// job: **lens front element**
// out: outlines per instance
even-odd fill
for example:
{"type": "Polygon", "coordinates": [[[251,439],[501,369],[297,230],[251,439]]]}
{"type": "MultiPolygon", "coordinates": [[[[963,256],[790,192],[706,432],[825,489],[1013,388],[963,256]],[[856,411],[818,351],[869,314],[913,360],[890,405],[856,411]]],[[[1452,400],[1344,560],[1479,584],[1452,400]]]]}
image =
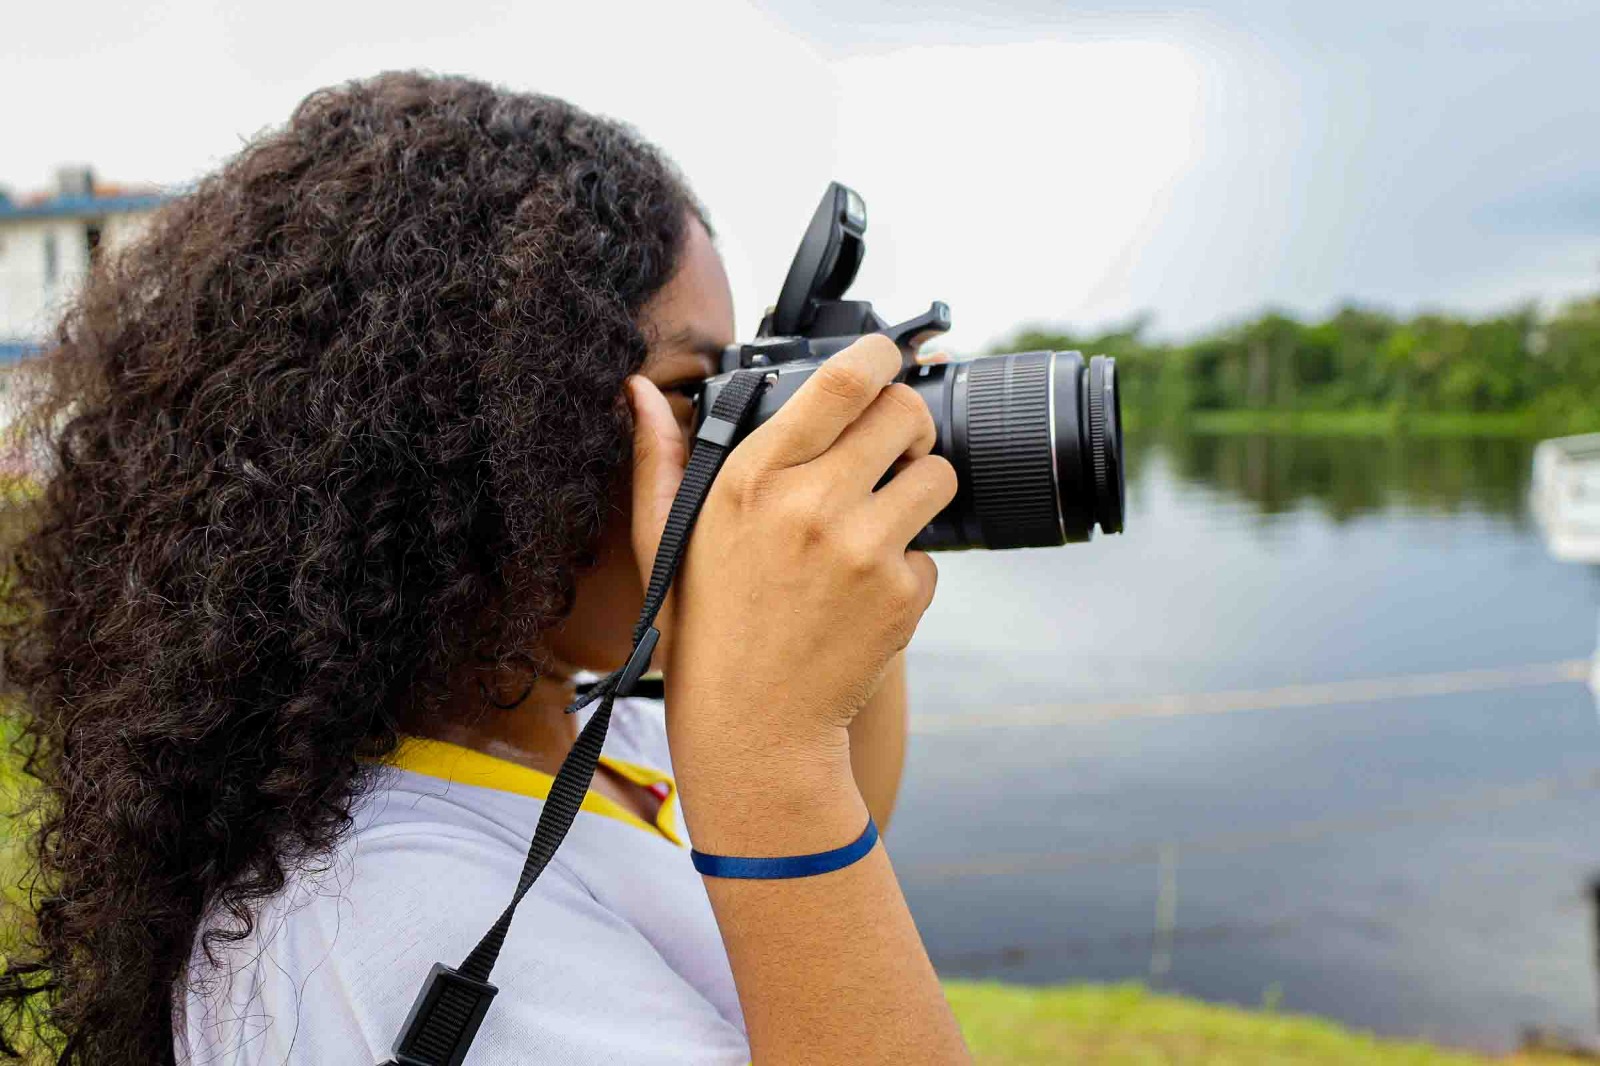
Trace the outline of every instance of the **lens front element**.
{"type": "Polygon", "coordinates": [[[1105,356],[1096,356],[1090,359],[1086,395],[1089,432],[1089,458],[1094,477],[1094,519],[1105,533],[1122,532],[1125,492],[1121,457],[1122,443],[1120,403],[1115,386],[1115,360],[1105,356]]]}

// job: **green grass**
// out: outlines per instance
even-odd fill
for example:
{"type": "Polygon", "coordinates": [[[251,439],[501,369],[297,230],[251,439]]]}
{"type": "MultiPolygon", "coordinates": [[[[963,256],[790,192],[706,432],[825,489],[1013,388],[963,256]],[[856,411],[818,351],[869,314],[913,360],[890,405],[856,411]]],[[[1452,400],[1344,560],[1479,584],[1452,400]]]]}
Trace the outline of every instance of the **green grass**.
{"type": "MultiPolygon", "coordinates": [[[[25,780],[14,746],[18,729],[15,717],[0,706],[0,901],[19,900],[18,871],[23,869],[30,826],[16,813],[24,807],[27,798],[25,780]]],[[[0,918],[6,917],[2,902],[0,902],[0,918]]],[[[3,950],[4,937],[0,935],[0,950],[3,950]]]]}
{"type": "Polygon", "coordinates": [[[1487,1062],[1553,1066],[1580,1061],[1560,1056],[1527,1054],[1493,1058],[1419,1042],[1384,1040],[1314,1017],[1214,1005],[1180,997],[1154,993],[1137,984],[1024,988],[995,982],[945,982],[945,990],[979,1066],[1031,1066],[1060,1063],[1133,1064],[1202,1064],[1206,1066],[1360,1064],[1376,1066],[1480,1066],[1487,1062]]]}

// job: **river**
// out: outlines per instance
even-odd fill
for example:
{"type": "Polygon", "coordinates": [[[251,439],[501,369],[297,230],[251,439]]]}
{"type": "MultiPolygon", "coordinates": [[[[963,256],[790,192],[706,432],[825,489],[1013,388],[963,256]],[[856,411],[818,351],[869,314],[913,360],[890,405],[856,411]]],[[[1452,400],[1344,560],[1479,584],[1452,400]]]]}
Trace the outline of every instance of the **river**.
{"type": "Polygon", "coordinates": [[[1504,1050],[1527,1024],[1594,1032],[1596,1007],[1594,915],[1587,885],[1600,871],[1600,719],[1580,672],[1595,649],[1600,569],[1552,561],[1525,506],[1531,443],[1496,440],[1392,440],[1180,435],[1131,443],[1127,534],[1062,549],[941,555],[940,589],[911,649],[914,733],[900,808],[887,841],[931,955],[943,975],[1034,982],[1135,979],[1206,999],[1324,1014],[1381,1032],[1504,1050]]]}

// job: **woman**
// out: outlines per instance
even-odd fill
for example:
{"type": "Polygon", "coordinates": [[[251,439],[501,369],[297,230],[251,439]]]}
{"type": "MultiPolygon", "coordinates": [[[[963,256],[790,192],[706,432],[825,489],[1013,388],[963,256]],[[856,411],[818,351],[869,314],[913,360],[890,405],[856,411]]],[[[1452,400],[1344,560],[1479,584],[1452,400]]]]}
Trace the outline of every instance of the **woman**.
{"type": "MultiPolygon", "coordinates": [[[[52,392],[36,412],[52,469],[11,558],[6,679],[21,707],[39,804],[29,950],[10,953],[3,998],[13,1054],[48,1046],[61,1063],[369,1063],[383,1060],[432,962],[456,963],[506,902],[552,774],[574,743],[574,674],[625,660],[649,565],[685,460],[692,393],[733,333],[731,297],[703,214],[669,163],[627,130],[556,100],[408,73],[325,91],[162,214],[140,244],[99,267],[58,332],[52,392]]],[[[846,351],[733,453],[712,491],[661,624],[666,706],[620,701],[604,763],[567,841],[522,907],[493,978],[501,990],[473,1048],[472,1063],[942,1062],[966,1057],[882,848],[821,877],[759,881],[696,874],[685,850],[754,858],[820,853],[860,837],[869,813],[887,822],[904,744],[903,649],[933,592],[933,564],[905,545],[955,492],[922,403],[892,380],[899,355],[880,337],[846,351]]]]}

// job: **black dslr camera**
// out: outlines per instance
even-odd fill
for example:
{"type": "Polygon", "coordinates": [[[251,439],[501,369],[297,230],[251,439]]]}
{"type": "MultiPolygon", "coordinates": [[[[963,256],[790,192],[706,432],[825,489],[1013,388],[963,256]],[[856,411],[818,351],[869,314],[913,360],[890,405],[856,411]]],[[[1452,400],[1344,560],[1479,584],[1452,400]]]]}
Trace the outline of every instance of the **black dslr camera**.
{"type": "Polygon", "coordinates": [[[856,191],[831,182],[807,229],[775,305],[764,318],[754,340],[724,349],[719,374],[707,380],[699,400],[697,422],[705,418],[733,370],[770,368],[769,384],[748,424],[750,429],[770,418],[824,360],[868,333],[886,333],[904,353],[902,379],[919,393],[931,411],[939,434],[934,451],[954,464],[959,486],[956,497],[912,543],[921,550],[1052,546],[1089,540],[1096,525],[1107,534],[1122,532],[1124,509],[1121,424],[1113,358],[1097,355],[1086,362],[1079,352],[1040,351],[1000,355],[923,367],[914,361],[917,347],[950,328],[949,308],[938,301],[916,318],[891,326],[876,314],[869,302],[843,299],[864,257],[865,203],[856,191]]]}

